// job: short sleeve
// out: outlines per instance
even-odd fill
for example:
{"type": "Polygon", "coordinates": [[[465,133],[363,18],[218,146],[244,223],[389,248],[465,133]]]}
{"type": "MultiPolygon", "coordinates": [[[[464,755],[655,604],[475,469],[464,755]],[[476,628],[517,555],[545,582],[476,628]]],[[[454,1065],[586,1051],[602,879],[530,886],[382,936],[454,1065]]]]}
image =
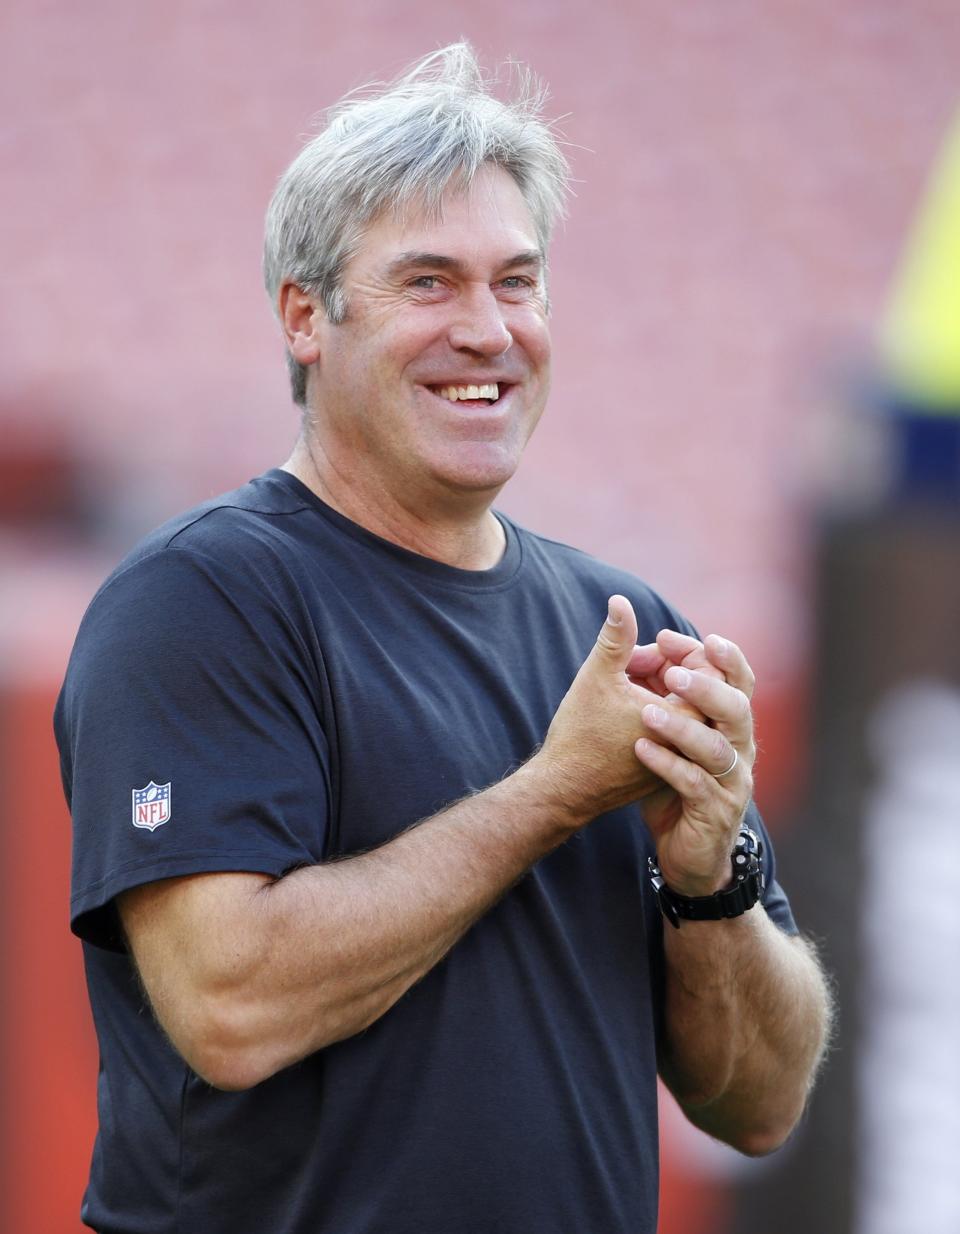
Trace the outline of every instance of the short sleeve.
{"type": "Polygon", "coordinates": [[[761,838],[763,845],[762,863],[765,879],[765,884],[762,901],[768,915],[779,928],[789,935],[799,934],[787,896],[777,880],[777,872],[774,848],[762,819],[754,803],[750,802],[744,821],[761,838]]]}
{"type": "Polygon", "coordinates": [[[77,935],[100,946],[123,947],[112,900],[120,892],[143,883],[188,874],[221,871],[254,871],[278,877],[293,867],[322,861],[332,805],[329,754],[319,684],[319,656],[287,596],[232,576],[221,563],[186,548],[166,548],[133,564],[111,578],[95,598],[82,623],[55,717],[65,787],[73,819],[71,925],[77,935]]]}

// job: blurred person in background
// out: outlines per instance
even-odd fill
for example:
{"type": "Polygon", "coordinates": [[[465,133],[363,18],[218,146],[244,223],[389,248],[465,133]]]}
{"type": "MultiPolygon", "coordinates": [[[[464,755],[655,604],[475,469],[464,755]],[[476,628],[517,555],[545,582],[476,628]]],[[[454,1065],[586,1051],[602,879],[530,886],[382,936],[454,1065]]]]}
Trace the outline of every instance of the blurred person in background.
{"type": "Polygon", "coordinates": [[[98,1137],[82,1217],[96,1231],[270,1231],[274,1234],[656,1230],[658,1069],[693,1123],[751,1155],[775,1150],[801,1117],[824,1044],[830,1012],[823,978],[776,879],[771,843],[751,801],[753,673],[736,644],[714,635],[702,642],[684,619],[634,576],[520,528],[491,505],[517,467],[548,396],[547,245],[566,193],[567,166],[529,81],[508,104],[495,99],[465,44],[429,56],[389,88],[346,98],[282,177],[268,214],[264,273],[285,337],[302,433],[287,463],[155,531],[109,576],[84,618],[55,714],[64,781],[74,820],[72,927],[82,939],[101,1054],[98,1137]]]}

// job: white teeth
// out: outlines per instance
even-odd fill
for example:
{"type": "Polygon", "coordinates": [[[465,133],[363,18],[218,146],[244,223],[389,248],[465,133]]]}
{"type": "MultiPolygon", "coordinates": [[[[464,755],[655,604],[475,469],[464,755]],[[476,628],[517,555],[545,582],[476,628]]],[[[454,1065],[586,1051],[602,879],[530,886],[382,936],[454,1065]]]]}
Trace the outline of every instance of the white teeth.
{"type": "Polygon", "coordinates": [[[498,400],[499,396],[499,387],[497,383],[484,384],[486,385],[454,386],[442,387],[436,392],[442,397],[450,401],[484,399],[498,400]]]}

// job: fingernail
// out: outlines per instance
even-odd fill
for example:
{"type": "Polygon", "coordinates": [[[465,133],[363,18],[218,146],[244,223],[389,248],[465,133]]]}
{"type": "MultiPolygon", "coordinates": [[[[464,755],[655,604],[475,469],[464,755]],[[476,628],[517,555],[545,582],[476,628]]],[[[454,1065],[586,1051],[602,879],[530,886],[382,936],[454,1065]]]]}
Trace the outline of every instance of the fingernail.
{"type": "Polygon", "coordinates": [[[686,669],[674,667],[671,671],[669,685],[682,689],[687,688],[691,682],[691,675],[686,669]]]}
{"type": "Polygon", "coordinates": [[[656,705],[650,704],[645,707],[643,711],[643,717],[649,723],[655,726],[659,726],[663,724],[667,721],[667,714],[665,710],[656,705]]]}
{"type": "Polygon", "coordinates": [[[719,636],[714,636],[715,640],[715,649],[717,654],[724,655],[727,653],[729,646],[727,640],[719,636]]]}
{"type": "Polygon", "coordinates": [[[619,613],[614,610],[613,606],[608,604],[608,612],[607,619],[608,623],[615,626],[619,626],[622,622],[622,619],[619,613]]]}

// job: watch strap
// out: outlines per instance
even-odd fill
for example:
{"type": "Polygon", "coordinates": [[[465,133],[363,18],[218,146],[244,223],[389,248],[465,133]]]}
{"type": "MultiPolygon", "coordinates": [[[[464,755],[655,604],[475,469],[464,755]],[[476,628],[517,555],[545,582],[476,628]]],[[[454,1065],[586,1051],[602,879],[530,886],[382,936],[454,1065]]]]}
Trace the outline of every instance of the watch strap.
{"type": "Polygon", "coordinates": [[[762,865],[763,845],[759,835],[742,823],[731,858],[734,881],[730,887],[705,897],[684,897],[673,891],[666,883],[654,856],[648,859],[649,874],[662,913],[675,928],[679,928],[681,920],[703,921],[728,919],[740,916],[755,905],[763,893],[765,881],[762,865]]]}

